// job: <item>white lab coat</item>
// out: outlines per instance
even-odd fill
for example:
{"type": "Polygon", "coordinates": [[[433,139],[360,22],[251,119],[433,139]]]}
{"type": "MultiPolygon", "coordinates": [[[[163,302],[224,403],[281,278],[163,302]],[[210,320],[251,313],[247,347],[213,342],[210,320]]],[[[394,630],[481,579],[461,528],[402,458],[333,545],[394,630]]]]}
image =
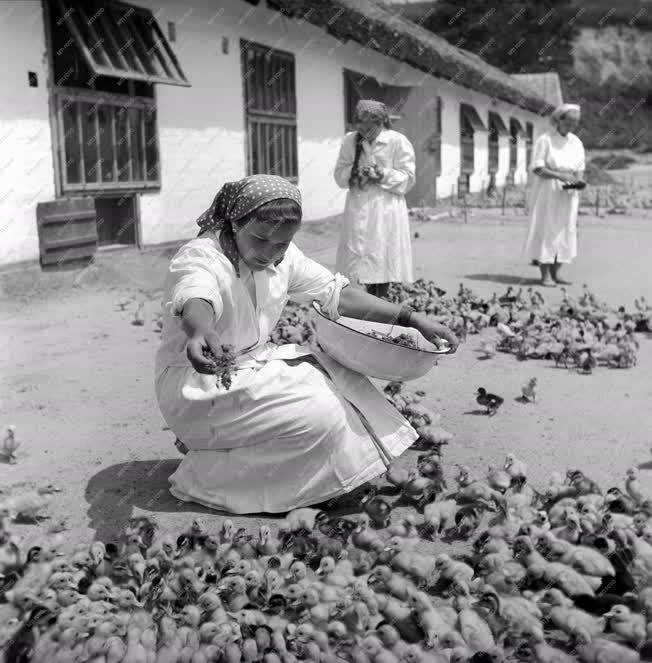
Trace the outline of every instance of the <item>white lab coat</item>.
{"type": "MultiPolygon", "coordinates": [[[[386,170],[385,178],[377,185],[372,185],[362,190],[356,187],[349,190],[347,194],[337,255],[336,270],[349,278],[351,282],[361,284],[401,282],[408,283],[413,281],[411,234],[405,195],[415,184],[415,153],[410,141],[401,133],[391,130],[383,130],[371,145],[364,140],[360,168],[376,164],[386,170]]],[[[344,137],[334,172],[335,182],[342,188],[347,188],[355,155],[356,132],[350,132],[344,137]]]]}
{"type": "MultiPolygon", "coordinates": [[[[557,262],[562,263],[570,263],[577,255],[577,222],[579,199],[578,190],[562,190],[562,182],[556,179],[542,178],[533,173],[531,190],[529,196],[530,224],[524,250],[525,256],[528,260],[535,260],[545,264],[557,262]]],[[[556,129],[539,136],[533,147],[531,169],[541,167],[579,171],[585,171],[585,152],[581,140],[570,132],[564,137],[556,129]]]]}
{"type": "Polygon", "coordinates": [[[358,415],[344,397],[356,405],[395,458],[405,451],[417,438],[416,433],[367,378],[340,366],[316,348],[310,350],[293,345],[277,346],[267,341],[288,299],[306,304],[316,300],[332,319],[338,317],[339,294],[348,281],[304,256],[293,243],[280,264],[254,274],[241,262],[239,279],[213,232],[184,245],[171,261],[163,298],[164,321],[161,344],[156,359],[156,394],[165,422],[189,450],[170,479],[172,493],[179,499],[234,513],[280,512],[334,498],[381,474],[386,468],[358,415]],[[186,338],[179,315],[185,302],[193,296],[210,300],[216,313],[215,331],[223,343],[236,346],[238,368],[229,391],[217,386],[215,376],[198,375],[186,358],[186,338]],[[312,355],[319,363],[305,361],[312,355]]]}

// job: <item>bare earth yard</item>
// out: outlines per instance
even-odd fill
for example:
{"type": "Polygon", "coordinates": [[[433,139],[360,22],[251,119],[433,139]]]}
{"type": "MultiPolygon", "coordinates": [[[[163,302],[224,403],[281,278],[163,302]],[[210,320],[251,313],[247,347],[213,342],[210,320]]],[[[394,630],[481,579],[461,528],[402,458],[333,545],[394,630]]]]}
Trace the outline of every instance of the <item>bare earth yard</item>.
{"type": "MultiPolygon", "coordinates": [[[[156,406],[153,390],[153,360],[158,341],[153,320],[160,304],[158,296],[169,254],[103,253],[93,268],[65,274],[15,273],[0,276],[2,315],[0,322],[0,427],[15,423],[21,444],[16,465],[0,464],[0,488],[53,482],[63,488],[47,510],[53,521],[65,518],[69,544],[89,541],[96,536],[108,541],[131,513],[153,512],[163,529],[177,531],[198,513],[210,527],[215,524],[209,510],[177,502],[168,492],[168,478],[180,460],[156,406]],[[145,300],[146,324],[140,327],[130,324],[138,301],[145,300]],[[134,300],[123,313],[116,304],[133,294],[134,300]]],[[[449,476],[457,462],[482,472],[512,451],[528,463],[533,484],[541,486],[553,471],[577,465],[601,483],[619,483],[628,466],[641,465],[643,481],[652,491],[652,339],[641,337],[638,367],[627,370],[598,369],[592,376],[581,376],[543,362],[518,362],[513,356],[501,355],[489,361],[479,361],[475,352],[481,337],[471,336],[455,357],[446,360],[414,386],[427,391],[426,405],[441,413],[443,425],[456,435],[444,458],[449,476]],[[475,415],[474,391],[481,385],[506,397],[504,408],[493,419],[475,415]],[[531,406],[515,402],[522,384],[533,375],[540,381],[540,401],[531,406]]],[[[530,286],[537,273],[519,257],[526,226],[523,217],[475,213],[466,225],[459,222],[415,224],[420,237],[413,242],[418,276],[435,281],[450,292],[462,282],[484,296],[503,293],[508,284],[530,286]]],[[[580,259],[565,273],[575,282],[574,295],[586,282],[600,299],[632,308],[634,298],[644,295],[652,302],[652,216],[580,217],[580,259]]],[[[330,267],[334,260],[335,225],[308,225],[297,242],[307,253],[330,267]]],[[[15,530],[29,543],[43,531],[34,525],[18,525],[15,530]]],[[[250,528],[266,518],[238,518],[237,522],[250,528]]],[[[408,451],[402,462],[413,464],[415,453],[408,451]]],[[[544,292],[547,297],[560,298],[559,292],[544,292]]]]}

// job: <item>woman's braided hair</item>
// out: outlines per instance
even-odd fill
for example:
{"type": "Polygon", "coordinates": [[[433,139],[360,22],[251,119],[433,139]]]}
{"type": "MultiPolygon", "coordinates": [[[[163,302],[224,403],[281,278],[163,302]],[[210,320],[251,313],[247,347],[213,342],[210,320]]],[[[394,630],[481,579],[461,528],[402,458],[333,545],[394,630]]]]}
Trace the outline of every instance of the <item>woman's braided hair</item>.
{"type": "Polygon", "coordinates": [[[360,177],[359,168],[360,160],[363,149],[363,145],[364,137],[360,132],[356,132],[355,141],[355,152],[354,159],[349,180],[349,188],[352,188],[356,186],[360,186],[360,177]]]}

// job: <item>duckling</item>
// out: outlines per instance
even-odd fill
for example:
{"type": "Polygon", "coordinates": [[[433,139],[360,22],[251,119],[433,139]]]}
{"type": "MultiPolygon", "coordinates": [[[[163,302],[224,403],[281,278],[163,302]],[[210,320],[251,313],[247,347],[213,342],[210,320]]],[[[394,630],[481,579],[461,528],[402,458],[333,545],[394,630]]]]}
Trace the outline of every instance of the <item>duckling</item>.
{"type": "Polygon", "coordinates": [[[629,468],[626,473],[625,486],[628,494],[637,505],[642,503],[647,498],[643,491],[638,476],[639,476],[637,468],[629,468]]]}
{"type": "Polygon", "coordinates": [[[369,585],[373,587],[378,591],[385,593],[387,592],[403,601],[407,600],[410,591],[416,589],[414,583],[410,580],[392,571],[391,568],[385,565],[380,565],[374,568],[368,580],[369,585]]]}
{"type": "Polygon", "coordinates": [[[640,647],[646,639],[646,619],[643,615],[632,612],[627,606],[620,604],[612,607],[610,611],[604,614],[604,618],[608,619],[612,631],[636,648],[640,647]]]}
{"type": "Polygon", "coordinates": [[[533,377],[521,388],[522,396],[524,402],[536,402],[537,384],[537,378],[533,377]]]}
{"type": "Polygon", "coordinates": [[[423,476],[419,476],[416,470],[410,470],[408,474],[409,478],[402,490],[402,494],[407,498],[411,500],[419,501],[424,498],[424,494],[433,488],[433,483],[431,479],[423,476]]]}
{"type": "Polygon", "coordinates": [[[424,513],[425,523],[431,532],[431,536],[434,537],[455,527],[455,515],[459,508],[457,502],[451,498],[444,500],[431,502],[424,507],[424,513]]]}
{"type": "Polygon", "coordinates": [[[496,354],[496,344],[486,339],[482,341],[478,350],[480,358],[485,360],[492,359],[496,354]]]}
{"type": "Polygon", "coordinates": [[[480,405],[486,408],[486,414],[493,417],[504,402],[503,398],[494,394],[489,393],[485,388],[481,387],[476,392],[477,397],[476,402],[480,405]]]}
{"type": "Polygon", "coordinates": [[[586,663],[637,663],[641,660],[638,652],[624,645],[605,638],[592,636],[586,629],[581,628],[577,628],[572,632],[573,640],[573,649],[577,654],[580,660],[586,663]]]}
{"type": "Polygon", "coordinates": [[[487,478],[487,482],[491,488],[500,492],[503,493],[511,486],[511,477],[509,473],[502,469],[497,469],[490,465],[488,469],[487,478]]]}
{"type": "Polygon", "coordinates": [[[395,462],[387,470],[384,476],[386,482],[401,491],[410,479],[409,473],[407,469],[398,468],[395,462]]]}
{"type": "Polygon", "coordinates": [[[399,659],[397,655],[386,649],[382,641],[375,635],[366,635],[362,641],[362,650],[376,663],[399,663],[399,659]]]}
{"type": "Polygon", "coordinates": [[[484,650],[488,650],[496,646],[493,635],[488,625],[480,616],[476,611],[471,608],[470,601],[465,597],[457,597],[455,603],[455,607],[459,610],[457,618],[457,627],[465,642],[473,652],[484,650]]]}
{"type": "Polygon", "coordinates": [[[531,627],[526,635],[536,657],[536,660],[540,663],[573,663],[577,660],[571,655],[546,643],[544,635],[542,630],[537,628],[531,627]]]}
{"type": "Polygon", "coordinates": [[[142,326],[145,324],[144,309],[144,302],[140,302],[135,312],[134,313],[134,317],[132,321],[132,325],[138,326],[142,326]]]}
{"type": "Polygon", "coordinates": [[[516,478],[527,477],[527,466],[524,462],[519,460],[513,453],[508,453],[505,459],[504,468],[511,478],[516,478]]]}
{"type": "Polygon", "coordinates": [[[6,435],[3,441],[2,449],[0,449],[0,454],[6,458],[10,464],[16,464],[16,458],[15,454],[21,443],[17,439],[15,433],[16,427],[14,424],[7,426],[7,430],[6,435]]]}
{"type": "Polygon", "coordinates": [[[365,511],[368,515],[375,526],[379,528],[385,528],[389,526],[391,517],[392,505],[382,497],[374,494],[374,491],[370,491],[362,500],[362,505],[365,511]]]}
{"type": "Polygon", "coordinates": [[[315,573],[319,576],[323,576],[325,584],[344,588],[348,587],[354,580],[354,576],[352,566],[350,562],[336,566],[335,560],[329,556],[325,556],[321,559],[319,567],[315,573]]]}
{"type": "Polygon", "coordinates": [[[289,525],[292,532],[296,532],[304,530],[310,533],[315,529],[316,520],[323,510],[310,508],[299,508],[293,510],[288,513],[285,519],[289,525]]]}
{"type": "Polygon", "coordinates": [[[473,483],[478,480],[476,477],[472,476],[471,469],[467,466],[463,466],[456,464],[457,471],[454,478],[457,485],[459,489],[463,488],[473,483]]]}
{"type": "Polygon", "coordinates": [[[405,538],[418,538],[419,534],[417,528],[415,515],[409,514],[398,523],[392,524],[388,529],[389,536],[397,536],[405,538]]]}
{"type": "Polygon", "coordinates": [[[419,591],[412,591],[409,595],[407,602],[415,615],[416,620],[423,630],[426,636],[425,644],[427,648],[432,649],[438,647],[440,638],[450,630],[450,626],[433,607],[429,597],[425,592],[419,591]]]}
{"type": "Polygon", "coordinates": [[[384,647],[400,658],[404,657],[408,649],[409,645],[402,640],[399,632],[396,627],[389,623],[383,622],[376,627],[376,632],[384,647]]]}
{"type": "Polygon", "coordinates": [[[409,540],[397,537],[393,537],[389,540],[385,550],[391,554],[390,566],[412,577],[415,577],[421,581],[427,581],[432,575],[435,569],[435,561],[431,556],[414,552],[413,550],[408,550],[409,540]]]}
{"type": "Polygon", "coordinates": [[[463,580],[468,582],[472,580],[474,576],[474,572],[473,568],[463,562],[455,561],[448,555],[444,553],[436,556],[435,561],[435,571],[439,572],[439,577],[448,581],[459,580],[463,580]]]}

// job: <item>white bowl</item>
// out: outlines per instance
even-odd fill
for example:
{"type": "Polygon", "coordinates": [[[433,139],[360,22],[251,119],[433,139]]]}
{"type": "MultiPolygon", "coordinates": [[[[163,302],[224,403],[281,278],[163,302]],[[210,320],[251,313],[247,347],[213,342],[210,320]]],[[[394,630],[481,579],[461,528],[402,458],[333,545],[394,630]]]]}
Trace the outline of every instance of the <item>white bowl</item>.
{"type": "Polygon", "coordinates": [[[441,350],[425,339],[421,333],[414,329],[393,325],[341,317],[337,321],[333,321],[322,313],[317,302],[312,304],[316,314],[316,340],[326,354],[345,367],[369,377],[391,381],[410,381],[424,376],[436,365],[439,357],[450,352],[450,348],[441,350]],[[416,341],[417,348],[410,348],[367,335],[372,330],[386,335],[397,336],[401,334],[408,334],[416,341]]]}

